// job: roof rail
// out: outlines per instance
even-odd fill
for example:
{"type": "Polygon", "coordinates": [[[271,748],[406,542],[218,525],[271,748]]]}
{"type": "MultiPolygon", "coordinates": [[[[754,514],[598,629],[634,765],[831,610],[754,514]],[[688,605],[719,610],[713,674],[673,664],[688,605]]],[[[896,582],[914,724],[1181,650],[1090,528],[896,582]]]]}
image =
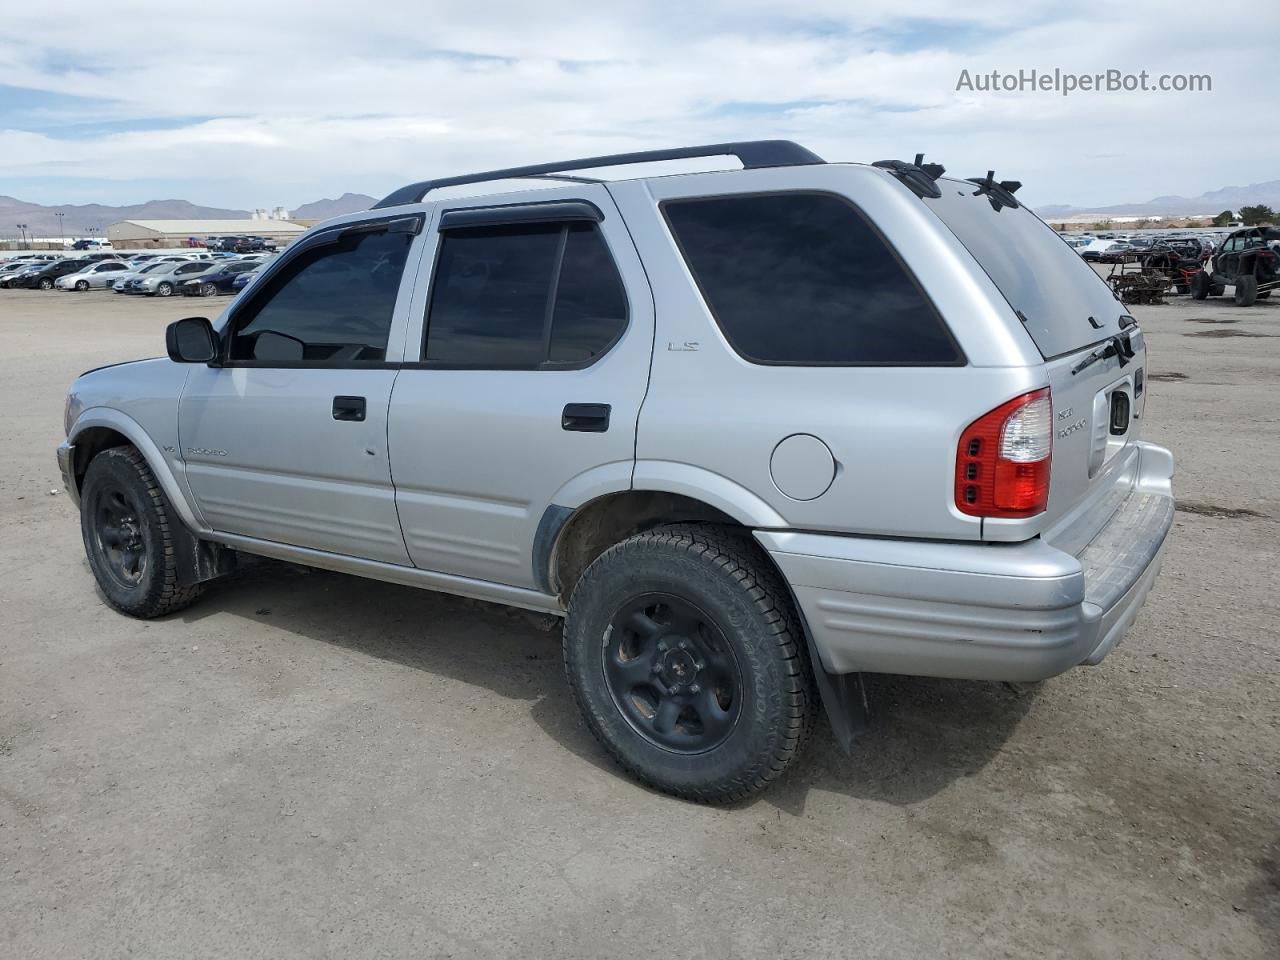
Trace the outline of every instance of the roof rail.
{"type": "Polygon", "coordinates": [[[737,157],[745,169],[825,163],[820,157],[800,145],[788,140],[760,140],[754,141],[730,142],[697,146],[609,155],[504,169],[417,182],[396,190],[374,205],[373,209],[420,202],[428,192],[436,188],[507,179],[535,177],[572,170],[640,163],[727,155],[737,157]]]}

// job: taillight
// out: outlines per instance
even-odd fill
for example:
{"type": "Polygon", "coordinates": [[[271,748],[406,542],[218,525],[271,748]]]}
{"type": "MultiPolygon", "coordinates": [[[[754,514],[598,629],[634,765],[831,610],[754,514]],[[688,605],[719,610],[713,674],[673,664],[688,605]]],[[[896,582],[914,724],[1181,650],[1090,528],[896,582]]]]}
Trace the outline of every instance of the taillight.
{"type": "Polygon", "coordinates": [[[1028,517],[1045,511],[1048,499],[1052,445],[1052,406],[1050,390],[1046,388],[1017,397],[998,407],[969,425],[961,435],[957,452],[955,487],[956,508],[969,515],[984,517],[1028,517]]]}

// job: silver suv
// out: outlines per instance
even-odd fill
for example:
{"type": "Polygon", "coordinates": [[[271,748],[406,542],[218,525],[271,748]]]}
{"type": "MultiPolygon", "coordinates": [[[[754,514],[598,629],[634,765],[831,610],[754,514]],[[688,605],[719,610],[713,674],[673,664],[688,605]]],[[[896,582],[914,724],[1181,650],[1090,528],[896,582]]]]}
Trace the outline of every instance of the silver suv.
{"type": "Polygon", "coordinates": [[[914,161],[830,165],[792,142],[763,141],[605,157],[416,183],[363,212],[318,225],[267,266],[217,320],[181,319],[167,330],[168,356],[89,371],[71,386],[59,464],[79,511],[88,559],[107,602],[134,617],[157,617],[185,607],[243,552],[566,616],[563,651],[569,683],[590,728],[620,765],[651,786],[698,801],[740,799],[776,779],[800,750],[822,702],[843,742],[858,729],[862,671],[1029,682],[1104,659],[1132,623],[1154,581],[1173,514],[1171,453],[1138,440],[1145,404],[1143,333],[1090,267],[1014,196],[1015,181],[948,179],[940,166],[914,161]],[[743,169],[604,180],[580,171],[705,156],[737,157],[743,169]]]}

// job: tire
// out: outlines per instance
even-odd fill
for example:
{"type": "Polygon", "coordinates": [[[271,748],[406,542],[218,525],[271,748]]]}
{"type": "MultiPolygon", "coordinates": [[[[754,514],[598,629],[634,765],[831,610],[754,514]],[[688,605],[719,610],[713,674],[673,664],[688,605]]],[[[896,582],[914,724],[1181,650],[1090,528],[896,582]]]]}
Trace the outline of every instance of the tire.
{"type": "Polygon", "coordinates": [[[1200,301],[1204,300],[1209,296],[1211,288],[1211,282],[1209,277],[1205,272],[1201,271],[1191,277],[1190,289],[1192,298],[1200,301]]]}
{"type": "Polygon", "coordinates": [[[82,292],[89,290],[90,284],[86,280],[76,281],[74,286],[75,290],[82,292]]]}
{"type": "Polygon", "coordinates": [[[43,290],[49,290],[53,288],[54,284],[53,278],[45,277],[40,279],[38,286],[43,290]]]}
{"type": "Polygon", "coordinates": [[[670,525],[641,533],[611,547],[588,567],[573,591],[564,632],[564,657],[568,682],[589,729],[619,765],[643,783],[681,798],[704,803],[730,802],[757,793],[779,777],[801,749],[813,728],[818,704],[806,643],[786,587],[754,542],[740,532],[709,524],[670,525]]]}
{"type": "Polygon", "coordinates": [[[88,562],[105,600],[118,611],[142,619],[151,619],[185,609],[203,593],[203,584],[180,586],[177,576],[174,530],[178,521],[172,514],[168,503],[144,457],[132,446],[108,448],[93,459],[87,471],[82,490],[81,527],[88,562]]]}
{"type": "Polygon", "coordinates": [[[217,295],[217,287],[212,283],[206,283],[201,286],[200,292],[202,297],[209,297],[217,295]]]}
{"type": "Polygon", "coordinates": [[[1248,306],[1253,305],[1257,298],[1257,279],[1252,275],[1243,275],[1236,278],[1234,298],[1235,304],[1239,306],[1248,306]]]}
{"type": "Polygon", "coordinates": [[[1256,293],[1256,299],[1265,299],[1270,297],[1272,293],[1271,289],[1266,291],[1256,293]]]}
{"type": "Polygon", "coordinates": [[[1188,294],[1191,288],[1189,284],[1183,283],[1178,283],[1174,285],[1174,289],[1177,294],[1184,295],[1188,294]]]}
{"type": "Polygon", "coordinates": [[[167,297],[172,295],[173,291],[173,285],[168,282],[161,282],[157,287],[155,294],[161,297],[167,297]]]}

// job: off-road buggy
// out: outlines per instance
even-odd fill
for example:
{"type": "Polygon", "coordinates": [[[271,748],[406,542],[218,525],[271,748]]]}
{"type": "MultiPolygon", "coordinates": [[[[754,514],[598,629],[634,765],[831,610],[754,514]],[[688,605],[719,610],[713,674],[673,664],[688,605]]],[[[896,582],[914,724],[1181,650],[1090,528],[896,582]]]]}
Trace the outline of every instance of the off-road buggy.
{"type": "Polygon", "coordinates": [[[1228,284],[1234,286],[1234,301],[1239,306],[1251,306],[1256,299],[1267,298],[1280,282],[1280,228],[1269,226],[1257,226],[1236,231],[1229,235],[1214,253],[1205,270],[1192,278],[1191,292],[1194,299],[1202,300],[1209,296],[1221,296],[1228,284]]]}

